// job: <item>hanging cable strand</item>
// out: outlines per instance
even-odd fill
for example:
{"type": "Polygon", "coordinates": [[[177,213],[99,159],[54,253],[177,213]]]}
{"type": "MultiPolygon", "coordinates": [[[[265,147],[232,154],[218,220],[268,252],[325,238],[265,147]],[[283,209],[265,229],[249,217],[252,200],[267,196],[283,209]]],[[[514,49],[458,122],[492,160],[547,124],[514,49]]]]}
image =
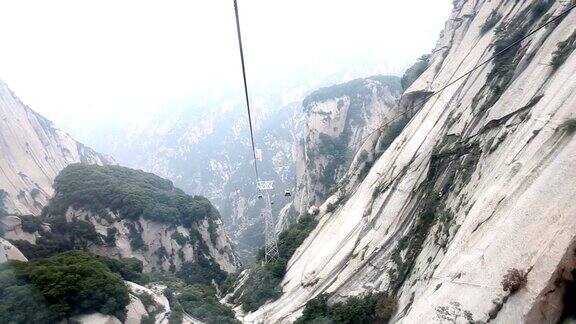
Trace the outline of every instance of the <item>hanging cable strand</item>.
{"type": "MultiPolygon", "coordinates": [[[[576,2],[559,14],[545,23],[528,33],[524,36],[516,41],[510,44],[503,49],[493,55],[475,66],[473,68],[447,84],[438,90],[430,92],[423,98],[421,104],[412,108],[420,109],[433,97],[464,78],[468,76],[481,67],[487,64],[497,57],[507,52],[520,43],[533,35],[537,32],[560,19],[576,8],[576,2]]],[[[360,141],[363,142],[372,135],[393,123],[408,114],[408,110],[404,112],[400,113],[394,118],[386,122],[366,136],[360,141]]],[[[409,110],[413,111],[414,109],[409,110]]]]}
{"type": "Polygon", "coordinates": [[[257,163],[257,159],[253,128],[251,113],[249,95],[247,81],[243,49],[241,33],[239,17],[238,9],[237,0],[234,0],[234,6],[236,21],[236,25],[238,40],[241,63],[243,78],[245,96],[248,118],[250,135],[253,157],[254,167],[256,178],[256,185],[260,180],[259,173],[257,163]]]}
{"type": "Polygon", "coordinates": [[[260,193],[258,198],[265,198],[265,206],[262,211],[262,215],[264,219],[265,231],[264,262],[267,263],[278,259],[279,255],[276,235],[274,223],[274,219],[272,215],[272,204],[269,191],[272,190],[272,181],[260,181],[254,137],[251,112],[244,57],[240,25],[237,0],[234,0],[234,6],[238,39],[242,69],[246,102],[253,155],[257,189],[260,193]]]}

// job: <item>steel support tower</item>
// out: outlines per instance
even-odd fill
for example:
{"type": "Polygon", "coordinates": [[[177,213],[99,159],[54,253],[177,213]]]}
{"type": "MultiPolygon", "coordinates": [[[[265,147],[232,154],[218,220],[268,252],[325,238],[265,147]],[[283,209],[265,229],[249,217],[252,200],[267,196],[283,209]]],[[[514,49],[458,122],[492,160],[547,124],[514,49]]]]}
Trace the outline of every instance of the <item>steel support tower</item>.
{"type": "Polygon", "coordinates": [[[277,260],[279,256],[276,233],[275,229],[275,225],[272,213],[272,207],[270,195],[269,191],[273,190],[273,181],[259,181],[258,188],[262,194],[262,196],[264,199],[265,206],[262,210],[262,215],[264,219],[265,231],[265,253],[264,262],[266,263],[277,260]]]}

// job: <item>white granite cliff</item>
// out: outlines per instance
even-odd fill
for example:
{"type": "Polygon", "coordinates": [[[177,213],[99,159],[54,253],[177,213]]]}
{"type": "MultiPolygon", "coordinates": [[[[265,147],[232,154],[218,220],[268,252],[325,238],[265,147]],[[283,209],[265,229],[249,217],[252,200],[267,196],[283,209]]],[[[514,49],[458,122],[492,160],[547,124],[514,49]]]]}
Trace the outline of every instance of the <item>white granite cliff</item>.
{"type": "MultiPolygon", "coordinates": [[[[575,266],[576,202],[576,55],[562,43],[575,35],[576,13],[575,9],[562,20],[546,27],[492,63],[483,66],[427,101],[387,150],[379,157],[363,180],[338,191],[323,204],[318,215],[319,224],[290,260],[281,297],[243,318],[244,322],[288,323],[299,317],[307,301],[322,293],[331,293],[331,302],[376,291],[387,291],[396,295],[399,305],[392,322],[411,323],[487,321],[499,323],[556,323],[562,314],[564,290],[575,266]],[[527,286],[512,295],[502,289],[502,277],[511,269],[527,271],[527,286]],[[568,54],[558,62],[559,50],[568,54]]],[[[476,66],[502,48],[567,8],[571,1],[459,0],[430,58],[430,66],[406,92],[403,96],[437,90],[476,66]],[[504,21],[508,28],[495,32],[504,21]],[[496,20],[491,27],[485,22],[496,20]]],[[[362,171],[358,164],[352,164],[348,177],[362,171]]]]}

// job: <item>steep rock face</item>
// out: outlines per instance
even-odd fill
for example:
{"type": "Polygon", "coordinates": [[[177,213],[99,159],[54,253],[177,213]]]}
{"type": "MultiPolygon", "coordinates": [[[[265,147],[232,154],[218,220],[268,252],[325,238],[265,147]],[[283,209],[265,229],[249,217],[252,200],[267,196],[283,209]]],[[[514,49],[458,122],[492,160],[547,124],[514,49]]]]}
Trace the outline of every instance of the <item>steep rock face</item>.
{"type": "Polygon", "coordinates": [[[240,263],[232,248],[228,238],[221,225],[221,221],[217,220],[214,235],[210,234],[209,226],[207,221],[201,222],[197,228],[202,241],[206,244],[207,251],[203,251],[194,241],[196,237],[194,232],[182,226],[175,226],[142,219],[135,221],[121,220],[109,223],[97,215],[87,212],[70,209],[66,214],[67,222],[82,220],[94,225],[96,232],[102,237],[106,237],[110,230],[114,230],[116,239],[115,246],[103,245],[90,245],[89,250],[97,254],[120,258],[136,258],[142,261],[146,272],[172,272],[180,270],[185,262],[198,262],[198,253],[206,253],[205,257],[216,262],[222,270],[231,273],[239,269],[240,263]],[[141,235],[143,247],[137,248],[131,244],[133,235],[141,235]]]}
{"type": "MultiPolygon", "coordinates": [[[[374,291],[386,291],[395,295],[400,305],[392,321],[406,323],[459,321],[555,323],[562,315],[562,298],[574,269],[576,194],[576,141],[574,137],[576,126],[576,55],[572,53],[576,11],[540,30],[487,65],[478,64],[566,9],[569,4],[558,1],[462,1],[455,1],[455,8],[429,61],[431,65],[404,94],[434,92],[477,66],[474,71],[440,93],[429,97],[424,106],[414,105],[418,112],[401,134],[378,159],[363,180],[332,195],[320,208],[319,224],[290,260],[281,298],[244,317],[244,321],[289,322],[298,317],[307,301],[322,293],[330,293],[332,302],[374,291]],[[503,290],[502,279],[511,268],[526,271],[526,287],[512,294],[503,290]]],[[[357,164],[353,164],[348,176],[361,172],[357,164]]]]}
{"type": "Polygon", "coordinates": [[[11,213],[28,214],[39,214],[42,208],[52,194],[52,183],[58,172],[71,163],[109,164],[113,162],[111,158],[104,156],[77,142],[66,133],[22,103],[10,90],[4,82],[0,81],[0,189],[8,193],[5,202],[7,211],[11,213]]]}
{"type": "Polygon", "coordinates": [[[369,78],[359,79],[325,88],[321,88],[311,94],[303,100],[304,137],[300,139],[296,157],[296,192],[294,202],[294,208],[300,213],[311,206],[321,202],[329,192],[334,191],[336,183],[343,176],[356,152],[366,137],[378,129],[383,124],[396,118],[398,114],[395,103],[400,94],[400,78],[388,76],[374,76],[369,78]]]}

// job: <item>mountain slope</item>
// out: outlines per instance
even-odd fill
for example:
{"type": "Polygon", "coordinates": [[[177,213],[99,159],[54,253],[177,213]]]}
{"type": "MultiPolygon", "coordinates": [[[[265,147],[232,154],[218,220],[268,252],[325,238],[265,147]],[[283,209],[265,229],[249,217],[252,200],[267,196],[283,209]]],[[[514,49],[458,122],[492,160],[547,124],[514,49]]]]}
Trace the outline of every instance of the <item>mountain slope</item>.
{"type": "Polygon", "coordinates": [[[8,193],[5,202],[8,211],[12,213],[29,214],[38,214],[52,194],[52,182],[60,170],[69,164],[76,163],[108,164],[113,163],[112,159],[97,153],[91,149],[77,142],[66,133],[22,103],[10,90],[4,82],[0,81],[0,189],[8,193]]]}
{"type": "Polygon", "coordinates": [[[22,217],[22,229],[27,235],[18,235],[12,231],[7,231],[4,237],[13,239],[13,243],[29,258],[45,257],[72,249],[88,250],[101,255],[119,258],[135,258],[141,261],[146,272],[181,272],[185,275],[194,276],[210,284],[211,280],[222,281],[224,276],[222,271],[233,272],[239,268],[240,264],[222,227],[219,214],[206,198],[189,196],[173,186],[171,182],[152,174],[117,166],[101,166],[81,164],[74,164],[65,168],[57,177],[54,184],[55,194],[43,212],[42,217],[22,217]]]}
{"type": "MultiPolygon", "coordinates": [[[[556,24],[551,24],[489,64],[482,67],[427,101],[410,122],[400,135],[375,163],[362,182],[330,197],[320,209],[318,225],[290,260],[283,282],[283,297],[244,317],[245,322],[263,320],[270,323],[292,321],[300,315],[307,301],[322,293],[330,294],[329,303],[377,291],[389,292],[398,300],[398,309],[392,320],[405,323],[459,321],[554,323],[562,316],[563,295],[573,279],[576,222],[572,216],[576,211],[576,163],[575,116],[576,94],[576,56],[572,53],[576,10],[556,24]],[[511,290],[506,276],[513,268],[526,280],[525,287],[520,284],[511,290]]],[[[405,93],[404,97],[439,89],[566,8],[565,4],[555,1],[461,1],[455,1],[455,8],[429,61],[430,66],[405,93]]],[[[362,172],[353,164],[349,174],[362,172]]]]}

